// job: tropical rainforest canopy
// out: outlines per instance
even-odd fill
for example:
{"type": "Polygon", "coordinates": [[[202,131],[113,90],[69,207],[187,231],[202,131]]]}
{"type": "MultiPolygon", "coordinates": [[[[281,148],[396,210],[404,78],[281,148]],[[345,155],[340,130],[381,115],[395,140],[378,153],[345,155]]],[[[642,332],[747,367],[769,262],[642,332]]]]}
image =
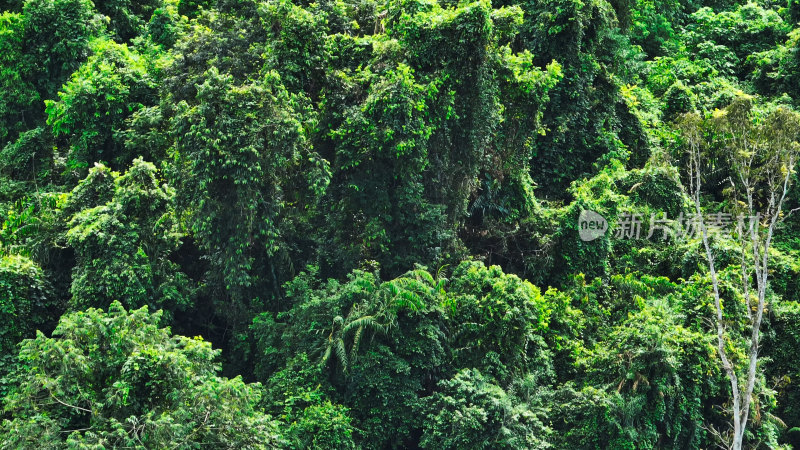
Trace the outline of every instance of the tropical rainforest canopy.
{"type": "Polygon", "coordinates": [[[796,169],[800,123],[800,5],[799,0],[495,0],[0,0],[0,448],[331,448],[699,449],[741,445],[745,448],[800,448],[800,219],[796,169]],[[769,240],[744,240],[739,212],[763,210],[778,219],[769,240]],[[715,215],[717,232],[690,220],[715,215]],[[752,276],[747,255],[763,258],[752,276]]]}

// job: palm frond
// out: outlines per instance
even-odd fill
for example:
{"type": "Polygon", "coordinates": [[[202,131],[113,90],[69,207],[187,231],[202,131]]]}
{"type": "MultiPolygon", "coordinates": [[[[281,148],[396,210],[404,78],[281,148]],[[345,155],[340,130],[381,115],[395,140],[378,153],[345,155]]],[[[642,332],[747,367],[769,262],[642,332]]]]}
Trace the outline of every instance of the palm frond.
{"type": "Polygon", "coordinates": [[[340,338],[335,340],[335,349],[337,358],[342,366],[343,372],[347,373],[349,368],[348,365],[348,360],[345,347],[344,340],[340,338]]]}

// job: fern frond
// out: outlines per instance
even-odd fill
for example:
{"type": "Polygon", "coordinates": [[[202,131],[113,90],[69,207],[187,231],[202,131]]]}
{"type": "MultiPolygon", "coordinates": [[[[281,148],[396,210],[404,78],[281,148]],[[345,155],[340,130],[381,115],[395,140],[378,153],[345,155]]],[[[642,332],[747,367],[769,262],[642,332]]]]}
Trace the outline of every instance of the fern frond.
{"type": "Polygon", "coordinates": [[[413,311],[416,311],[420,309],[423,303],[421,297],[415,293],[410,291],[404,291],[399,294],[399,300],[401,301],[397,302],[398,306],[403,307],[407,307],[413,311]]]}
{"type": "Polygon", "coordinates": [[[332,346],[328,345],[325,350],[320,361],[320,365],[323,366],[327,363],[331,355],[331,350],[332,346]]]}
{"type": "Polygon", "coordinates": [[[335,342],[335,348],[337,357],[339,361],[342,366],[344,372],[347,373],[348,371],[348,360],[345,348],[344,341],[341,339],[337,339],[335,342]]]}
{"type": "Polygon", "coordinates": [[[353,343],[350,353],[350,360],[355,361],[358,350],[360,343],[361,337],[363,333],[364,327],[359,327],[356,331],[354,336],[353,343]]]}
{"type": "Polygon", "coordinates": [[[429,286],[434,286],[437,284],[436,283],[432,275],[428,272],[424,270],[416,270],[418,277],[427,282],[429,286]]]}
{"type": "Polygon", "coordinates": [[[345,335],[349,334],[352,330],[356,330],[360,328],[365,328],[370,329],[377,332],[384,333],[387,331],[386,326],[378,321],[376,317],[371,315],[361,317],[350,322],[342,329],[342,334],[345,335]]]}

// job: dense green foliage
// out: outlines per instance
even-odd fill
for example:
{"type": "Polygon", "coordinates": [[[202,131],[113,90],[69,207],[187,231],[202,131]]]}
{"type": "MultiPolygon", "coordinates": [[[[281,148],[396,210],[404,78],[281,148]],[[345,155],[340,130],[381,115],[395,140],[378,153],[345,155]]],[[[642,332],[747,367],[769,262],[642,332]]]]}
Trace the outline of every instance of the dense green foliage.
{"type": "MultiPolygon", "coordinates": [[[[780,151],[800,148],[800,2],[569,0],[324,0],[313,2],[286,0],[0,0],[0,448],[453,448],[715,449],[729,438],[731,390],[717,350],[712,279],[700,235],[653,228],[651,219],[682,219],[685,232],[696,206],[711,215],[740,213],[741,162],[762,150],[748,169],[761,193],[780,151]],[[694,198],[686,147],[702,148],[702,194],[694,198]],[[606,218],[609,230],[588,241],[581,233],[586,209],[606,218]],[[624,220],[641,217],[641,230],[633,237],[624,220]]],[[[792,174],[782,222],[772,243],[761,351],[745,448],[800,448],[800,218],[788,212],[800,207],[795,167],[781,167],[778,174],[792,174]]],[[[724,308],[725,346],[738,368],[747,360],[749,292],[742,290],[741,242],[720,232],[711,238],[724,308]]],[[[769,205],[769,197],[754,195],[756,206],[769,205]]]]}
{"type": "Polygon", "coordinates": [[[6,411],[14,418],[3,422],[4,447],[56,446],[65,441],[68,446],[82,448],[102,446],[147,448],[169,442],[179,447],[206,445],[228,448],[253,448],[278,447],[281,438],[276,423],[254,409],[259,399],[258,385],[246,385],[240,378],[230,379],[217,377],[218,365],[213,362],[218,351],[202,340],[170,335],[169,330],[157,326],[161,314],[150,314],[144,309],[128,312],[115,301],[106,313],[92,308],[63,316],[50,339],[39,332],[35,339],[26,340],[20,351],[18,368],[9,378],[18,381],[6,398],[6,411]]]}

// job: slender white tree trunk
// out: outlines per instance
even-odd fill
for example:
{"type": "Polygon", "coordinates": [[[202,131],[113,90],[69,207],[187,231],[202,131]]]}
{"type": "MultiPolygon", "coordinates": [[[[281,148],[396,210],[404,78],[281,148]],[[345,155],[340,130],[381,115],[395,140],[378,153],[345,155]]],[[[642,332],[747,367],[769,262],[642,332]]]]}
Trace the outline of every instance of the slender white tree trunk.
{"type": "MultiPolygon", "coordinates": [[[[691,148],[692,182],[692,190],[696,212],[701,225],[702,239],[708,263],[713,290],[717,336],[717,350],[727,377],[731,385],[733,434],[731,446],[732,450],[742,450],[743,442],[756,382],[760,337],[760,327],[762,322],[768,282],[768,255],[775,227],[778,221],[788,190],[790,171],[784,176],[779,199],[772,192],[765,217],[767,224],[763,239],[760,230],[760,215],[754,211],[752,195],[748,188],[748,210],[752,219],[748,232],[752,250],[753,268],[756,283],[757,301],[756,311],[754,315],[750,312],[750,281],[746,258],[742,256],[742,290],[745,294],[746,306],[751,327],[750,343],[748,353],[747,376],[743,393],[740,389],[739,379],[725,349],[725,327],[714,257],[711,249],[707,229],[703,220],[700,202],[701,179],[699,147],[691,148]]],[[[789,158],[790,168],[794,163],[794,158],[789,158]]],[[[742,238],[743,249],[746,244],[742,238]]]]}

